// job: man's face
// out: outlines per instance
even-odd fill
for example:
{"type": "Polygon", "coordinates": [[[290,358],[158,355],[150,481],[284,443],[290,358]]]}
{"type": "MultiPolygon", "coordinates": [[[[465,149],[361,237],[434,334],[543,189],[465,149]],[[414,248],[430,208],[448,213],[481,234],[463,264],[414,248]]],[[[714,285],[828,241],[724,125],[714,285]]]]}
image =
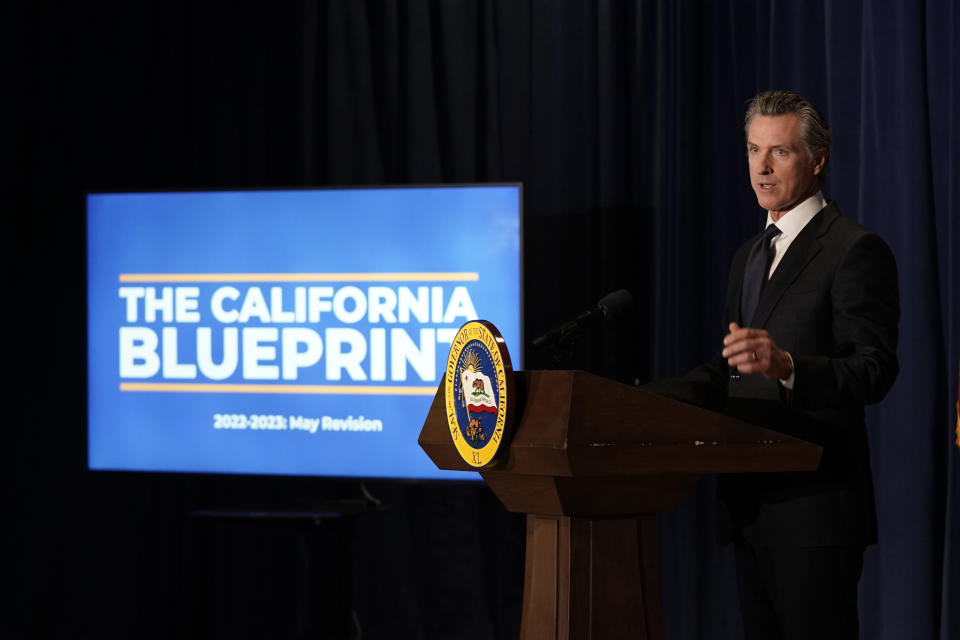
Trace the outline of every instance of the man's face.
{"type": "Polygon", "coordinates": [[[750,124],[747,137],[747,151],[751,182],[760,206],[774,214],[780,214],[791,209],[800,202],[816,193],[819,189],[818,176],[824,167],[825,157],[811,158],[802,141],[802,132],[799,118],[793,114],[776,116],[755,115],[750,124]]]}

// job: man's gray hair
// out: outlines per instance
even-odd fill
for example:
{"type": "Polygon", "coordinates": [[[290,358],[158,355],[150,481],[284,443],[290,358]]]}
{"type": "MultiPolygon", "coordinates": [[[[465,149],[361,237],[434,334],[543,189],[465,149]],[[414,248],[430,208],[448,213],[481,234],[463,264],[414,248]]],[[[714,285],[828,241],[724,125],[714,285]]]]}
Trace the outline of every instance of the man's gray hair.
{"type": "MultiPolygon", "coordinates": [[[[812,160],[823,154],[825,161],[824,169],[829,158],[832,139],[826,120],[817,108],[807,99],[793,91],[781,90],[768,90],[757,95],[750,100],[745,116],[744,134],[749,134],[749,128],[753,118],[758,115],[775,116],[793,114],[798,117],[801,127],[803,142],[812,160]]],[[[825,170],[819,176],[821,183],[826,174],[825,170]]]]}

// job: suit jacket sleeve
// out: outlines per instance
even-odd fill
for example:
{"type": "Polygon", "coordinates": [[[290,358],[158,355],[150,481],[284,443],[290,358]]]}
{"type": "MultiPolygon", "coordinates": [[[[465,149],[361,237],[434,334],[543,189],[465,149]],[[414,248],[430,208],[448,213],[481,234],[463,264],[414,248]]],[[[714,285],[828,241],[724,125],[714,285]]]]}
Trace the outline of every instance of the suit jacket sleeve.
{"type": "Polygon", "coordinates": [[[892,252],[880,237],[870,232],[855,235],[838,263],[830,289],[833,348],[830,354],[791,353],[795,366],[795,382],[788,402],[796,408],[806,410],[837,408],[878,402],[886,395],[898,373],[896,353],[899,315],[899,302],[896,265],[892,252]]]}
{"type": "Polygon", "coordinates": [[[696,367],[684,375],[679,377],[657,380],[642,386],[643,390],[714,411],[721,411],[725,404],[727,392],[728,376],[728,369],[725,359],[718,355],[712,359],[696,367]]]}
{"type": "MultiPolygon", "coordinates": [[[[657,380],[642,386],[645,390],[706,409],[719,412],[725,408],[729,385],[730,368],[719,350],[712,358],[679,377],[657,380]]],[[[733,296],[739,296],[739,288],[737,284],[737,278],[733,275],[737,267],[735,263],[731,268],[726,296],[728,300],[733,296]]],[[[727,330],[726,319],[719,335],[724,336],[727,330]]]]}

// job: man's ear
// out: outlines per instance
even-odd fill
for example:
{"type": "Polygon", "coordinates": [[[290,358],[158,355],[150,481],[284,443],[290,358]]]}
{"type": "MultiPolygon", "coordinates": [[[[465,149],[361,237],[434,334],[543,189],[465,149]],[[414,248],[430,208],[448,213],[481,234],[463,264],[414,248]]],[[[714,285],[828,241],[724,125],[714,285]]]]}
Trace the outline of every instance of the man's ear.
{"type": "Polygon", "coordinates": [[[820,175],[824,169],[827,159],[827,153],[822,152],[817,156],[815,158],[814,171],[814,175],[820,175]]]}

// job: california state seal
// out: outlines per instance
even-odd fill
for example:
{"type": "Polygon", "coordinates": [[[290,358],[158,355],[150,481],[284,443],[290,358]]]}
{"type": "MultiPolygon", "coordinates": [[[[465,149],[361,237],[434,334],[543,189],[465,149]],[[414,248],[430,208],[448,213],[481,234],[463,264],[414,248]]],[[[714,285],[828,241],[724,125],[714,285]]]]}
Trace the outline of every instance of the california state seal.
{"type": "Polygon", "coordinates": [[[468,322],[461,327],[453,341],[447,362],[445,374],[445,404],[451,437],[461,457],[472,467],[479,468],[491,466],[495,461],[498,451],[509,435],[513,392],[512,367],[506,345],[494,325],[482,320],[468,322]]]}

